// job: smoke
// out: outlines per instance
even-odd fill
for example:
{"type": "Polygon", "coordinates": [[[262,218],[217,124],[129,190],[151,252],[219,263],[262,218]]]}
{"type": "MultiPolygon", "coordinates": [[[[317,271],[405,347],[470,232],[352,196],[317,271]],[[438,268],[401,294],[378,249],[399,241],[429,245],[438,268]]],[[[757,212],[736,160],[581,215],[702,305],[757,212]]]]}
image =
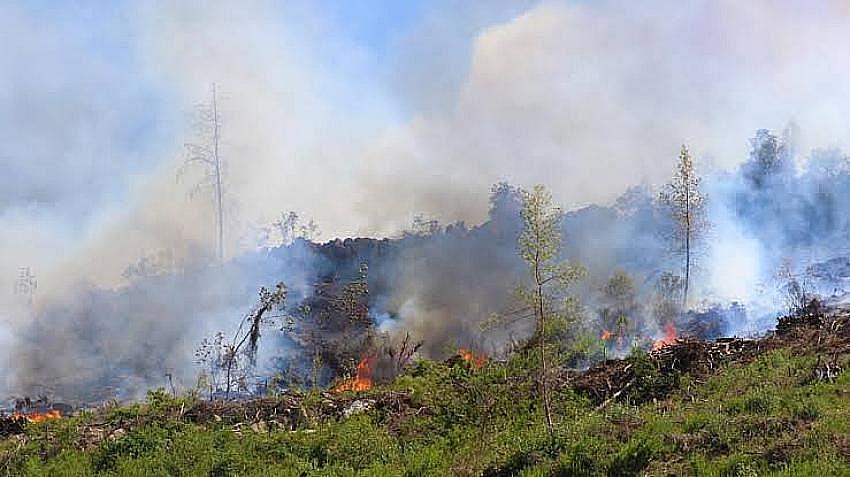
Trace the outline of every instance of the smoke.
{"type": "MultiPolygon", "coordinates": [[[[84,4],[79,9],[5,3],[0,8],[0,68],[0,213],[0,278],[0,344],[15,354],[1,359],[23,387],[73,374],[82,383],[103,381],[104,376],[141,376],[126,396],[157,382],[163,368],[175,368],[182,379],[191,379],[190,350],[197,339],[247,311],[259,286],[294,280],[308,285],[321,266],[305,258],[302,265],[283,266],[250,247],[254,227],[293,209],[316,219],[324,236],[396,236],[416,214],[484,226],[406,242],[399,253],[412,258],[387,264],[387,288],[376,295],[376,312],[397,321],[392,328],[428,337],[426,351],[435,355],[447,340],[474,342],[477,320],[498,308],[521,268],[513,254],[511,221],[492,217],[486,194],[493,183],[546,184],[570,211],[565,226],[566,256],[592,271],[579,292],[593,309],[594,295],[617,268],[630,272],[647,295],[661,272],[677,268],[658,232],[666,226],[652,204],[652,187],[667,179],[680,142],[687,141],[705,170],[713,229],[704,246],[698,290],[706,300],[764,302],[764,310],[775,310],[776,287],[768,282],[786,257],[800,269],[842,253],[848,185],[841,148],[850,147],[844,114],[850,101],[845,54],[850,14],[843,2],[830,2],[815,11],[802,2],[486,2],[380,2],[357,7],[308,2],[163,2],[84,4]],[[214,235],[213,210],[204,196],[187,199],[192,178],[176,181],[186,142],[195,140],[192,126],[195,104],[208,100],[210,84],[217,84],[223,121],[222,154],[226,162],[227,248],[231,263],[223,273],[198,266],[214,235]],[[765,185],[754,186],[751,173],[739,168],[752,147],[744,140],[760,127],[779,130],[791,121],[800,126],[783,172],[765,185]],[[32,309],[11,291],[20,266],[31,266],[40,281],[32,309]],[[122,273],[145,257],[168,257],[159,278],[130,279],[122,273]]],[[[82,396],[84,383],[67,393],[82,396]]]]}
{"type": "MultiPolygon", "coordinates": [[[[83,404],[116,398],[126,399],[137,398],[153,387],[168,386],[167,375],[181,388],[192,387],[199,369],[193,361],[193,354],[202,339],[220,331],[229,336],[256,302],[258,290],[284,280],[294,300],[301,301],[312,292],[308,285],[313,284],[314,256],[302,241],[280,251],[266,251],[247,254],[224,265],[212,265],[202,258],[196,258],[182,265],[152,261],[145,267],[130,270],[143,270],[145,274],[133,276],[129,285],[114,289],[80,287],[68,292],[63,298],[38,307],[33,311],[30,323],[15,329],[16,339],[10,347],[13,355],[11,389],[21,393],[50,395],[83,404]]],[[[274,352],[280,354],[286,351],[279,349],[274,352]]]]}
{"type": "MultiPolygon", "coordinates": [[[[801,128],[800,149],[842,144],[847,86],[831,79],[841,76],[848,12],[837,2],[816,13],[797,3],[668,3],[488,2],[487,7],[447,1],[403,8],[379,3],[380,21],[365,8],[299,3],[250,2],[235,9],[226,2],[162,2],[87,8],[80,13],[6,5],[7,92],[4,101],[4,222],[9,245],[37,234],[63,250],[82,258],[60,268],[52,286],[83,279],[114,284],[125,264],[137,256],[208,239],[212,216],[203,200],[185,201],[186,184],[174,184],[174,171],[183,157],[182,144],[191,139],[192,106],[208,99],[210,83],[217,83],[224,122],[222,152],[228,166],[228,250],[237,255],[252,224],[270,220],[284,210],[302,210],[321,224],[325,237],[396,234],[416,213],[477,224],[486,217],[486,190],[501,179],[520,184],[544,183],[569,207],[610,200],[641,179],[657,184],[668,176],[670,155],[686,139],[697,155],[725,168],[734,167],[748,148],[742,138],[758,127],[780,128],[793,118],[801,128]],[[37,22],[42,33],[36,38],[26,33],[37,22]],[[96,257],[99,267],[80,266],[96,257]],[[102,258],[113,247],[121,251],[102,258]]],[[[57,262],[16,244],[11,263],[37,265],[45,281],[57,262]]]]}
{"type": "MultiPolygon", "coordinates": [[[[368,264],[369,315],[378,329],[400,337],[406,334],[424,342],[421,355],[438,358],[457,345],[496,352],[531,333],[531,321],[488,333],[481,328],[488,318],[509,308],[511,289],[527,280],[527,272],[515,249],[520,231],[520,190],[503,183],[492,188],[487,221],[475,226],[418,221],[414,230],[392,240],[363,239],[334,241],[319,245],[297,240],[288,245],[241,254],[222,265],[209,265],[201,250],[184,262],[167,253],[149,257],[127,268],[128,285],[115,288],[83,286],[36,308],[31,321],[15,330],[11,347],[15,357],[12,387],[29,393],[42,391],[87,403],[115,395],[131,399],[152,386],[163,385],[167,373],[181,386],[192,387],[196,369],[189,358],[201,339],[218,331],[231,332],[254,302],[257,289],[283,280],[291,290],[289,310],[298,310],[319,283],[345,284],[356,277],[362,264],[368,264]]],[[[680,331],[704,337],[765,331],[785,305],[777,275],[780,266],[790,261],[793,274],[806,272],[819,279],[817,292],[846,293],[846,246],[850,224],[829,206],[847,201],[850,161],[838,151],[816,151],[803,169],[795,170],[792,144],[766,131],[757,131],[750,155],[735,172],[703,171],[709,206],[710,233],[696,241],[695,306],[677,320],[680,331]]],[[[629,311],[627,327],[639,337],[653,337],[668,316],[658,311],[659,300],[679,301],[679,296],[659,296],[657,284],[668,273],[678,274],[683,266],[672,239],[672,223],[648,186],[628,188],[611,206],[592,205],[564,214],[565,259],[584,265],[588,274],[572,291],[580,300],[589,332],[611,326],[601,314],[602,306],[625,306],[629,311]],[[603,296],[605,285],[617,273],[625,273],[634,287],[630,304],[620,304],[603,296]]],[[[275,332],[261,347],[260,373],[273,373],[281,359],[300,368],[309,366],[309,350],[275,332]]]]}
{"type": "Polygon", "coordinates": [[[509,20],[482,28],[474,38],[465,79],[458,87],[454,107],[438,112],[427,111],[414,115],[407,125],[389,131],[367,156],[370,164],[366,180],[374,197],[371,203],[392,196],[391,213],[424,209],[471,221],[480,219],[485,211],[468,207],[468,203],[482,203],[485,187],[503,178],[521,184],[544,183],[554,189],[557,199],[572,205],[611,201],[624,188],[644,179],[655,184],[667,178],[668,159],[683,141],[689,142],[698,156],[710,158],[719,168],[733,168],[747,152],[746,141],[740,141],[758,127],[781,128],[792,119],[805,131],[800,139],[800,149],[841,143],[846,136],[840,106],[848,99],[848,90],[832,76],[844,68],[839,45],[846,40],[838,26],[849,21],[837,2],[828,14],[814,14],[795,3],[770,4],[759,2],[636,3],[630,2],[544,2],[509,20]],[[461,200],[460,192],[465,190],[470,200],[461,200]]]}

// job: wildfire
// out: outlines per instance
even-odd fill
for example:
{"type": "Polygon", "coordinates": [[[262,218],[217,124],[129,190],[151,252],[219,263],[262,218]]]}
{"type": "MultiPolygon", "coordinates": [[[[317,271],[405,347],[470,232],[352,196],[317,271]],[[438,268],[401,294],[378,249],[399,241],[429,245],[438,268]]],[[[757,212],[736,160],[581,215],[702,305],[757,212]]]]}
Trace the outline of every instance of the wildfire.
{"type": "Polygon", "coordinates": [[[332,392],[337,393],[341,393],[347,391],[362,391],[369,390],[372,386],[373,363],[375,358],[371,356],[368,356],[361,359],[357,365],[355,377],[344,381],[332,389],[332,392]]]}
{"type": "Polygon", "coordinates": [[[27,413],[15,412],[13,417],[18,418],[23,418],[30,422],[35,423],[42,422],[47,420],[60,419],[62,418],[61,412],[56,409],[51,409],[45,412],[25,412],[27,413]]]}
{"type": "Polygon", "coordinates": [[[458,355],[474,369],[480,368],[487,364],[489,358],[484,353],[478,354],[466,348],[462,348],[458,348],[458,355]]]}
{"type": "Polygon", "coordinates": [[[611,331],[607,330],[603,330],[600,335],[600,339],[604,341],[608,341],[611,337],[612,335],[611,331]]]}
{"type": "Polygon", "coordinates": [[[676,328],[674,322],[668,322],[664,328],[664,337],[660,339],[655,341],[652,346],[652,350],[654,351],[674,343],[678,337],[676,328]]]}

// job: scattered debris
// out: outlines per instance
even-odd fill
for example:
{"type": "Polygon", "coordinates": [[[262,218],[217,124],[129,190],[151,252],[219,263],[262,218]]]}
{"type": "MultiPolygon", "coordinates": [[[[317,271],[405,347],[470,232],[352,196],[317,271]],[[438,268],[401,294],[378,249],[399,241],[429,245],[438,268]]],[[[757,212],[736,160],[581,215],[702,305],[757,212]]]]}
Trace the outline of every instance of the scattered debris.
{"type": "Polygon", "coordinates": [[[183,417],[190,422],[201,424],[213,421],[233,425],[239,423],[265,421],[273,420],[279,422],[281,426],[293,430],[305,423],[306,417],[302,411],[303,399],[295,395],[283,395],[276,397],[268,397],[256,399],[236,401],[229,400],[199,401],[184,412],[183,417]]]}
{"type": "Polygon", "coordinates": [[[812,299],[805,305],[799,309],[797,313],[782,317],[778,319],[776,331],[779,334],[784,334],[790,331],[801,328],[809,328],[818,329],[823,327],[827,310],[820,300],[816,299],[812,299]]]}
{"type": "Polygon", "coordinates": [[[813,370],[811,378],[808,382],[822,381],[833,382],[844,369],[837,363],[836,357],[834,354],[832,358],[829,362],[822,362],[822,357],[818,355],[818,361],[813,370]]]}
{"type": "MultiPolygon", "coordinates": [[[[836,357],[850,349],[850,310],[831,310],[828,314],[816,303],[799,314],[781,318],[777,331],[759,339],[723,338],[712,341],[702,341],[691,338],[680,338],[641,357],[629,359],[607,360],[583,372],[563,369],[555,378],[559,386],[568,387],[589,398],[600,408],[614,401],[626,400],[635,403],[664,398],[676,388],[678,376],[687,373],[698,380],[731,363],[747,363],[766,352],[780,348],[795,352],[818,352],[818,360],[811,372],[810,380],[834,381],[846,366],[846,362],[840,363],[836,357]]],[[[326,392],[304,394],[295,392],[247,400],[200,400],[162,416],[142,416],[111,422],[105,421],[106,410],[95,410],[95,418],[81,429],[79,447],[90,448],[107,439],[119,439],[136,427],[144,424],[151,419],[174,418],[198,424],[213,423],[232,427],[234,432],[309,431],[313,422],[329,419],[341,419],[370,411],[385,422],[391,431],[411,416],[427,415],[429,410],[416,404],[410,391],[383,391],[363,397],[348,393],[326,392]]],[[[22,434],[30,421],[20,413],[0,414],[0,438],[22,434]]],[[[476,367],[477,361],[460,352],[445,362],[448,366],[462,365],[476,367]]],[[[21,400],[21,410],[47,406],[46,401],[31,401],[21,400]]],[[[680,436],[674,439],[676,447],[689,448],[698,444],[680,436]]],[[[712,435],[699,437],[711,441],[712,435]]]]}
{"type": "Polygon", "coordinates": [[[0,416],[0,438],[4,438],[9,436],[23,433],[26,425],[26,419],[19,416],[9,415],[0,416]]]}
{"type": "Polygon", "coordinates": [[[359,414],[372,409],[375,404],[375,400],[371,399],[359,399],[349,404],[342,412],[344,417],[349,417],[353,415],[359,414]]]}
{"type": "MultiPolygon", "coordinates": [[[[777,331],[759,339],[723,338],[711,341],[704,341],[688,338],[679,338],[654,349],[648,354],[648,362],[659,375],[672,377],[686,373],[696,376],[712,374],[721,367],[733,362],[744,363],[749,362],[765,352],[780,348],[801,352],[817,351],[820,355],[833,356],[832,360],[824,363],[821,357],[813,372],[813,379],[834,380],[843,369],[835,360],[836,353],[846,350],[850,343],[850,316],[844,310],[828,310],[819,300],[812,300],[796,314],[779,318],[777,331]]],[[[604,361],[582,373],[567,371],[560,376],[560,384],[572,388],[601,406],[629,395],[638,378],[634,365],[629,359],[604,361]]],[[[673,388],[668,380],[661,379],[653,392],[640,398],[645,399],[664,398],[673,388]]]]}

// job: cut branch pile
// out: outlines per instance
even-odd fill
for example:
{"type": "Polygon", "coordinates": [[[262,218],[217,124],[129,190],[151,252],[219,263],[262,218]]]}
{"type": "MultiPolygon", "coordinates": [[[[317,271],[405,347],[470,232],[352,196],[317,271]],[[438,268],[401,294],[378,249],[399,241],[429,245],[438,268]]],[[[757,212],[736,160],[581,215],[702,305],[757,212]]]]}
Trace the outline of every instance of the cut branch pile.
{"type": "Polygon", "coordinates": [[[188,421],[199,424],[211,422],[222,422],[226,424],[249,423],[263,421],[271,421],[281,427],[293,430],[304,424],[307,418],[303,408],[303,400],[290,395],[286,395],[278,397],[261,398],[248,400],[205,400],[199,401],[185,412],[183,416],[188,421]]]}
{"type": "Polygon", "coordinates": [[[367,397],[347,396],[339,396],[325,391],[315,400],[308,403],[301,394],[285,394],[280,396],[238,401],[199,401],[182,415],[188,421],[201,424],[213,421],[229,424],[250,423],[263,421],[270,422],[274,421],[278,427],[295,430],[308,426],[311,418],[337,418],[346,417],[364,410],[376,410],[381,413],[391,413],[402,412],[413,405],[410,394],[402,392],[386,392],[367,397]]]}
{"type": "MultiPolygon", "coordinates": [[[[648,358],[652,373],[671,379],[655,379],[659,383],[652,393],[634,401],[665,397],[673,388],[670,381],[685,373],[695,376],[711,375],[724,365],[750,362],[763,353],[783,347],[797,353],[825,355],[831,358],[827,364],[820,365],[815,372],[824,379],[834,379],[840,367],[836,362],[838,354],[850,354],[850,317],[845,310],[834,310],[828,314],[821,304],[813,301],[797,314],[780,318],[775,332],[759,339],[723,338],[712,341],[702,341],[688,338],[682,339],[649,353],[648,358]]],[[[634,360],[607,360],[582,373],[564,373],[561,378],[562,385],[570,387],[601,406],[629,395],[630,389],[647,377],[638,372],[634,360]]]]}
{"type": "Polygon", "coordinates": [[[26,424],[26,419],[20,416],[8,415],[2,415],[0,418],[0,438],[4,438],[13,435],[19,434],[23,432],[26,424]]]}
{"type": "MultiPolygon", "coordinates": [[[[781,318],[775,332],[757,339],[725,338],[709,341],[685,338],[653,351],[643,357],[605,361],[583,372],[563,369],[556,378],[558,386],[573,389],[602,408],[614,401],[643,402],[664,398],[677,388],[681,374],[688,374],[697,379],[713,374],[726,365],[750,362],[769,350],[784,349],[791,353],[817,356],[817,363],[811,371],[811,380],[833,381],[850,363],[850,310],[831,310],[828,314],[819,309],[781,318]]],[[[224,401],[220,400],[196,401],[156,414],[143,413],[114,419],[108,406],[96,412],[94,420],[84,425],[81,435],[80,448],[90,448],[104,439],[118,437],[153,420],[176,419],[196,424],[217,423],[231,427],[235,432],[283,430],[309,432],[315,423],[330,419],[343,419],[368,410],[394,430],[412,416],[428,415],[430,410],[417,405],[410,392],[380,390],[364,394],[323,392],[318,394],[290,393],[250,400],[224,401]]],[[[11,415],[0,415],[0,438],[23,433],[27,424],[25,420],[11,415]]],[[[448,361],[448,365],[457,365],[464,361],[458,356],[448,361]]]]}

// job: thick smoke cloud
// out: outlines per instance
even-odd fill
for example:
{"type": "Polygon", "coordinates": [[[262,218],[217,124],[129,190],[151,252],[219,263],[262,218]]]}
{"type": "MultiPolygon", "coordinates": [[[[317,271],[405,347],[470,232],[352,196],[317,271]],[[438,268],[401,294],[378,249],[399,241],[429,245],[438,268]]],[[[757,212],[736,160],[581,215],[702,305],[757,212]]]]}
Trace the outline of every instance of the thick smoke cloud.
{"type": "MultiPolygon", "coordinates": [[[[502,183],[493,189],[487,222],[471,227],[461,223],[444,226],[422,221],[417,229],[393,240],[360,239],[313,244],[298,240],[289,245],[242,254],[221,266],[207,264],[202,256],[182,263],[169,255],[152,257],[127,269],[131,284],[116,289],[82,288],[37,310],[31,323],[17,329],[13,388],[28,393],[44,391],[86,403],[114,394],[130,399],[151,386],[164,385],[166,372],[181,386],[192,386],[196,370],[189,357],[202,338],[218,331],[230,332],[251,307],[257,290],[282,280],[291,288],[289,310],[297,310],[318,283],[349,283],[364,263],[368,265],[369,315],[379,330],[424,341],[421,355],[438,358],[457,345],[498,353],[530,333],[532,322],[484,333],[481,326],[489,317],[510,308],[510,290],[525,280],[527,270],[515,251],[520,228],[520,191],[502,183]]],[[[733,173],[707,172],[703,176],[712,205],[708,219],[723,240],[706,237],[699,241],[694,306],[677,324],[682,332],[711,337],[729,333],[763,333],[785,305],[775,273],[789,260],[792,274],[811,276],[812,292],[839,296],[846,293],[847,257],[845,243],[850,225],[834,206],[847,201],[850,161],[838,151],[815,151],[805,170],[795,171],[791,143],[766,131],[757,131],[749,158],[733,173]],[[730,277],[740,274],[751,279],[746,288],[717,288],[713,273],[725,266],[730,277]],[[751,252],[743,262],[740,249],[751,252]],[[739,235],[726,236],[733,228],[739,235]]],[[[583,306],[587,332],[596,333],[609,325],[597,317],[605,301],[602,290],[615,273],[626,273],[633,281],[636,300],[629,318],[639,337],[650,338],[661,333],[656,307],[656,285],[665,273],[679,274],[682,263],[669,239],[672,224],[648,186],[628,188],[611,206],[592,205],[564,215],[565,259],[584,265],[588,275],[572,290],[583,306]]],[[[274,373],[282,358],[296,372],[306,373],[311,353],[272,330],[261,348],[260,373],[274,373]]]]}
{"type": "MultiPolygon", "coordinates": [[[[843,236],[844,178],[827,177],[850,135],[843,117],[850,102],[844,47],[850,39],[850,12],[842,2],[828,2],[815,11],[802,2],[487,2],[486,6],[448,1],[419,5],[402,21],[390,16],[381,35],[354,34],[327,5],[304,2],[161,2],[84,5],[74,12],[42,6],[1,5],[0,152],[0,276],[9,283],[0,288],[0,344],[26,347],[34,314],[61,331],[89,315],[90,336],[81,337],[68,356],[103,342],[136,343],[135,335],[157,338],[170,358],[144,367],[151,370],[184,354],[201,331],[215,328],[225,316],[240,315],[269,275],[259,271],[229,274],[208,287],[240,290],[239,295],[198,311],[208,277],[195,277],[192,284],[124,290],[123,270],[143,257],[167,252],[177,263],[192,264],[195,252],[209,248],[213,215],[205,198],[187,201],[188,181],[175,182],[185,142],[194,140],[191,128],[194,105],[207,99],[211,82],[219,88],[224,126],[222,150],[227,163],[228,249],[231,259],[251,252],[252,226],[292,209],[314,217],[326,237],[397,234],[417,214],[477,225],[488,218],[487,190],[500,179],[523,185],[545,183],[569,210],[596,202],[612,206],[576,210],[565,230],[571,257],[598,271],[585,287],[596,290],[614,268],[640,271],[650,289],[662,252],[648,207],[624,219],[619,194],[638,183],[658,184],[667,178],[679,144],[686,140],[706,167],[714,228],[703,264],[702,296],[747,300],[785,257],[805,264],[827,259],[833,249],[827,239],[843,236]],[[786,179],[756,192],[737,166],[748,158],[747,139],[759,127],[779,131],[792,121],[800,126],[786,179]],[[19,266],[31,266],[40,279],[33,312],[10,292],[19,266]],[[148,313],[133,293],[169,304],[148,313]],[[130,320],[134,326],[113,326],[111,319],[130,320]],[[776,214],[789,218],[783,223],[765,222],[776,214]],[[770,209],[770,199],[791,205],[770,209]]],[[[469,268],[457,267],[451,280],[403,274],[386,303],[405,325],[441,338],[464,333],[487,300],[497,304],[503,283],[485,281],[474,301],[463,305],[444,288],[451,282],[469,280],[482,255],[501,257],[507,246],[489,253],[449,236],[410,249],[448,267],[455,254],[469,257],[469,268]]],[[[62,347],[46,337],[41,350],[46,357],[62,347]]],[[[39,357],[32,366],[12,365],[18,369],[46,369],[39,357]]],[[[516,264],[505,258],[498,271],[515,271],[516,264]]],[[[131,349],[126,360],[136,362],[143,352],[131,349]]],[[[99,380],[103,362],[88,365],[99,380]]]]}
{"type": "MultiPolygon", "coordinates": [[[[181,264],[155,257],[144,265],[128,269],[133,273],[130,285],[116,289],[82,287],[69,291],[64,299],[41,306],[32,315],[32,321],[14,329],[17,338],[11,346],[11,389],[17,393],[50,395],[79,404],[86,404],[114,398],[127,399],[138,398],[151,388],[175,384],[183,389],[194,386],[199,368],[193,361],[193,355],[202,340],[220,331],[230,335],[256,301],[258,290],[284,280],[294,300],[300,301],[310,294],[316,268],[313,253],[300,242],[285,249],[247,254],[224,265],[211,265],[201,257],[181,264]]],[[[275,355],[285,354],[286,349],[273,349],[275,355]]]]}
{"type": "Polygon", "coordinates": [[[738,139],[761,127],[780,129],[793,119],[804,132],[799,139],[801,150],[833,144],[846,145],[842,106],[850,97],[846,85],[834,79],[847,72],[839,45],[846,41],[847,14],[837,3],[816,14],[796,3],[726,2],[653,3],[615,2],[573,3],[545,2],[510,20],[481,30],[474,40],[466,80],[460,85],[454,107],[445,112],[417,114],[404,128],[390,131],[369,153],[368,191],[392,191],[394,211],[426,209],[432,196],[434,209],[465,218],[484,210],[470,210],[466,203],[484,203],[481,190],[501,178],[524,184],[542,182],[551,186],[560,200],[571,205],[610,200],[627,186],[643,180],[658,184],[669,173],[668,159],[685,140],[699,156],[723,168],[733,168],[747,152],[747,142],[738,139]],[[463,189],[465,185],[471,200],[460,200],[463,189]]]}
{"type": "MultiPolygon", "coordinates": [[[[14,245],[35,234],[90,261],[95,257],[110,273],[73,263],[58,273],[54,283],[80,278],[116,281],[127,255],[155,252],[212,235],[204,204],[185,202],[186,184],[174,185],[174,170],[181,160],[193,105],[207,98],[210,84],[217,83],[221,96],[231,209],[228,249],[237,254],[251,225],[292,209],[311,215],[321,224],[325,237],[395,233],[419,212],[449,221],[481,222],[486,216],[486,189],[501,179],[521,184],[546,183],[568,207],[613,199],[620,191],[642,180],[657,184],[665,178],[679,142],[687,140],[699,156],[727,169],[746,156],[746,137],[761,126],[779,130],[792,119],[801,127],[800,150],[843,145],[847,132],[841,117],[850,98],[845,83],[832,80],[843,74],[848,12],[838,1],[815,12],[796,2],[647,3],[619,2],[488,2],[487,6],[459,6],[447,1],[415,7],[396,32],[389,26],[379,47],[343,27],[341,19],[317,4],[257,2],[233,6],[225,2],[147,2],[104,9],[89,5],[84,15],[9,6],[6,49],[11,77],[4,110],[15,127],[5,128],[3,175],[8,180],[3,218],[10,221],[3,241],[14,245]],[[98,256],[117,242],[130,242],[106,260],[98,256]],[[35,39],[24,26],[39,23],[41,34],[35,39]],[[111,25],[88,34],[90,24],[111,25]],[[48,166],[53,174],[32,175],[48,166]]],[[[45,274],[57,260],[40,260],[35,251],[14,252],[15,262],[30,262],[45,274]]]]}

